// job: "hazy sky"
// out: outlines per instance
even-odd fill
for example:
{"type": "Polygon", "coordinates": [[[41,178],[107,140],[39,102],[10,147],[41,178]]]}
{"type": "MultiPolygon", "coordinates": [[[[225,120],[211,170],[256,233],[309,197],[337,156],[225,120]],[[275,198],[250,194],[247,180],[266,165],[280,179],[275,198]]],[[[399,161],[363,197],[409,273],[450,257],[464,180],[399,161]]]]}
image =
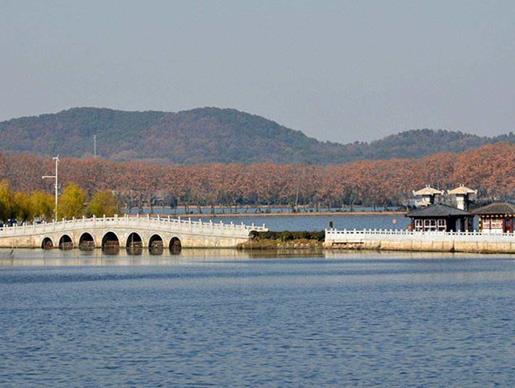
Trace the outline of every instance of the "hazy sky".
{"type": "Polygon", "coordinates": [[[343,142],[373,139],[410,128],[447,128],[487,135],[499,134],[515,129],[515,1],[385,1],[107,1],[46,1],[0,0],[0,120],[26,115],[54,112],[74,106],[94,106],[130,110],[158,110],[175,111],[204,106],[230,107],[261,115],[320,139],[343,142]]]}

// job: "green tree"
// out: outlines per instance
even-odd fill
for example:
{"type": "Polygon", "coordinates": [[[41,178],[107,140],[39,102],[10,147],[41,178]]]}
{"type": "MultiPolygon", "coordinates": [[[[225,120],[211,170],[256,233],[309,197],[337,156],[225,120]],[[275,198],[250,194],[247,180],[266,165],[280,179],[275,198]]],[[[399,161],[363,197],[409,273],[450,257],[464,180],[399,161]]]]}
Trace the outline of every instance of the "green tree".
{"type": "Polygon", "coordinates": [[[13,212],[16,219],[21,222],[27,221],[33,219],[33,211],[29,194],[25,192],[15,192],[13,196],[14,201],[13,202],[13,212]]]}
{"type": "Polygon", "coordinates": [[[41,191],[33,191],[30,196],[30,204],[32,211],[33,216],[42,219],[47,220],[51,220],[53,216],[54,212],[54,198],[51,194],[41,191]]]}
{"type": "Polygon", "coordinates": [[[110,191],[102,191],[94,194],[90,201],[88,206],[87,211],[88,216],[94,216],[101,217],[104,215],[111,217],[114,215],[119,213],[119,204],[118,200],[114,194],[110,191]]]}
{"type": "Polygon", "coordinates": [[[13,202],[14,198],[9,183],[5,179],[0,182],[0,220],[5,222],[12,216],[13,210],[13,202]]]}
{"type": "Polygon", "coordinates": [[[58,219],[63,218],[69,219],[73,217],[81,217],[84,215],[86,196],[86,192],[75,183],[69,183],[64,189],[59,199],[58,205],[58,219]]]}

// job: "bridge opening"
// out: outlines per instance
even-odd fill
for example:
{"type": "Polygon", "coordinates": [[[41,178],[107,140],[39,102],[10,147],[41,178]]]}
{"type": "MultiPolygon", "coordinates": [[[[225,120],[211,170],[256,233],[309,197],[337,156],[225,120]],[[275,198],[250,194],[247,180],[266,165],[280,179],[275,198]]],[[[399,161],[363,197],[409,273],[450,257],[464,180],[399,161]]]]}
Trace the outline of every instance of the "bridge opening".
{"type": "Polygon", "coordinates": [[[143,245],[142,240],[139,234],[133,232],[128,236],[126,244],[126,248],[128,253],[132,255],[141,255],[142,253],[142,249],[143,245]]]}
{"type": "Polygon", "coordinates": [[[59,243],[59,249],[66,250],[72,249],[73,247],[73,243],[71,237],[68,235],[64,235],[60,238],[59,243]]]}
{"type": "Polygon", "coordinates": [[[149,241],[149,248],[150,254],[155,255],[161,255],[163,252],[163,241],[160,235],[154,234],[156,235],[152,235],[149,241]]]}
{"type": "Polygon", "coordinates": [[[181,242],[177,237],[173,237],[170,241],[169,245],[170,253],[173,254],[178,254],[180,253],[182,248],[181,243],[181,242]]]}
{"type": "Polygon", "coordinates": [[[79,241],[79,249],[82,250],[88,250],[86,251],[94,250],[95,246],[95,244],[93,236],[89,233],[83,233],[80,238],[79,241]]]}
{"type": "Polygon", "coordinates": [[[112,232],[107,232],[102,239],[102,249],[105,253],[110,254],[117,254],[119,251],[119,240],[116,234],[112,232]]]}
{"type": "Polygon", "coordinates": [[[53,248],[53,244],[52,240],[48,237],[47,237],[43,239],[42,244],[42,249],[48,250],[53,248]]]}

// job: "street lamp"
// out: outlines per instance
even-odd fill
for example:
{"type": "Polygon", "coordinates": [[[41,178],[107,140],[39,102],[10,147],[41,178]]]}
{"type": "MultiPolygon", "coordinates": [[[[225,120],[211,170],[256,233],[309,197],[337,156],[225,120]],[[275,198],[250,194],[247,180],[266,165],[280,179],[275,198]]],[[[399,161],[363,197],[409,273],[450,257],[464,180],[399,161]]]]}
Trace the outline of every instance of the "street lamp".
{"type": "Polygon", "coordinates": [[[55,175],[51,176],[42,176],[42,179],[55,179],[55,199],[54,218],[56,222],[57,220],[58,199],[58,171],[59,155],[55,157],[52,158],[55,162],[55,175]]]}

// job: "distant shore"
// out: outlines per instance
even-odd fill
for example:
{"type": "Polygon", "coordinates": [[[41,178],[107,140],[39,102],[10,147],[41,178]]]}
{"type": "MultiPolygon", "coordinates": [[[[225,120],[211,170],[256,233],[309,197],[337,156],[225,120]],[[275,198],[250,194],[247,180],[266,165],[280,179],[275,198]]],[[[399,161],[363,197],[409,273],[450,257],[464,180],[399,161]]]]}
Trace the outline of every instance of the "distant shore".
{"type": "Polygon", "coordinates": [[[182,214],[173,214],[151,213],[150,214],[153,218],[158,216],[165,217],[170,216],[174,218],[180,217],[183,218],[225,218],[248,217],[285,217],[292,216],[296,217],[309,216],[356,216],[360,215],[363,216],[386,215],[403,215],[407,213],[404,211],[353,211],[331,212],[326,212],[322,211],[320,212],[272,212],[264,213],[266,212],[258,213],[204,213],[182,214]]]}

